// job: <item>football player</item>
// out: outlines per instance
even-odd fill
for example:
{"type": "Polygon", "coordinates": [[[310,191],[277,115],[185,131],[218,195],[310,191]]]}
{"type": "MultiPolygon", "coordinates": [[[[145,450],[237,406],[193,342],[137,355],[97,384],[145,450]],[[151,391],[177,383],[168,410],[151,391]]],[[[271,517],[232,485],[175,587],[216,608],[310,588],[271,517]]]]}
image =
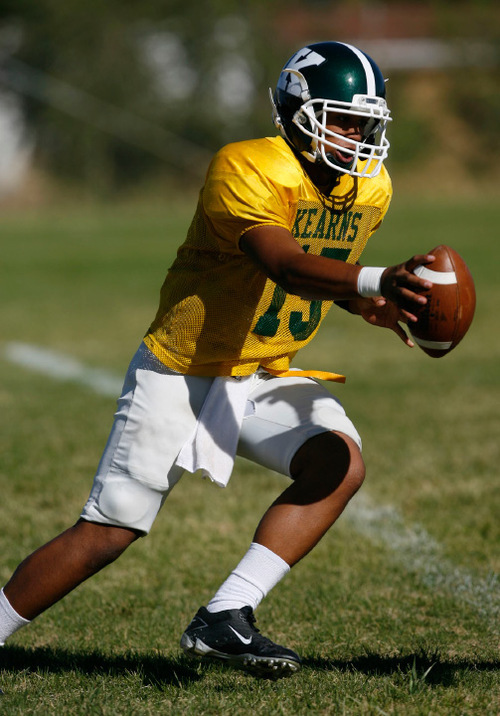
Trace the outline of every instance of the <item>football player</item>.
{"type": "Polygon", "coordinates": [[[408,347],[413,345],[401,324],[416,320],[414,309],[427,301],[421,293],[432,285],[412,272],[417,265],[432,263],[431,255],[419,255],[391,267],[363,267],[358,263],[364,248],[385,217],[391,198],[391,182],[383,163],[390,147],[385,131],[391,119],[385,96],[385,79],[376,63],[358,48],[339,42],[321,42],[301,48],[285,63],[272,98],[274,121],[280,135],[228,144],[217,153],[209,167],[193,221],[162,286],[158,311],[128,369],[113,426],[88,499],[78,522],[23,561],[0,593],[0,643],[118,556],[138,537],[147,535],[163,503],[184,472],[201,470],[220,486],[228,483],[236,454],[290,477],[290,484],[262,516],[247,552],[206,606],[201,606],[181,638],[182,649],[193,655],[216,658],[259,674],[287,675],[300,669],[300,656],[260,634],[255,625],[254,610],[273,587],[318,543],[362,484],[365,472],[359,434],[339,402],[316,377],[343,382],[343,376],[289,367],[297,351],[312,340],[329,308],[335,303],[372,324],[393,330],[408,347]]]}

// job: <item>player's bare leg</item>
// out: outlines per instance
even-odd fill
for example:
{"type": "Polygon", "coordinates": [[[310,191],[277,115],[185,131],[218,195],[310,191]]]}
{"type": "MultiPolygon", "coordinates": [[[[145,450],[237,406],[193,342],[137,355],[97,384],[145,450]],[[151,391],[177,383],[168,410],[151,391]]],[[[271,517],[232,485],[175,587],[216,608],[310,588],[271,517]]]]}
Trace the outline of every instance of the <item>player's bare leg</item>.
{"type": "Polygon", "coordinates": [[[4,593],[12,607],[25,619],[32,620],[88,578],[116,559],[138,536],[134,531],[125,528],[96,524],[80,520],[73,526],[26,558],[18,567],[4,588],[4,593]]]}
{"type": "Polygon", "coordinates": [[[260,522],[249,550],[206,607],[200,608],[181,638],[181,646],[190,655],[220,659],[235,666],[266,675],[285,676],[295,672],[300,668],[301,658],[294,652],[261,635],[254,625],[253,610],[267,593],[286,573],[290,568],[310,551],[339,516],[364,479],[364,464],[358,447],[352,439],[336,433],[323,433],[306,442],[292,460],[291,471],[294,481],[269,508],[260,522]]]}
{"type": "Polygon", "coordinates": [[[364,463],[358,446],[348,436],[331,432],[318,435],[310,439],[298,451],[291,462],[291,472],[294,482],[280,495],[263,516],[254,536],[254,541],[263,545],[279,556],[292,567],[311,550],[338,518],[363,481],[365,473],[364,463]]]}

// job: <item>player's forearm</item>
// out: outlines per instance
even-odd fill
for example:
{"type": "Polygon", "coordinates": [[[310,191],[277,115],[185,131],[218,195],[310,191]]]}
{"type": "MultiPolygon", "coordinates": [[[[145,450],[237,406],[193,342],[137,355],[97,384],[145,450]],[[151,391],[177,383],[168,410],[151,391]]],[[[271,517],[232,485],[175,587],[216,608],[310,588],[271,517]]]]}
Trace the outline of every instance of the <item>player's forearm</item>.
{"type": "MultiPolygon", "coordinates": [[[[326,256],[307,253],[293,237],[289,231],[283,227],[266,225],[252,228],[240,238],[240,247],[244,253],[248,255],[265,274],[288,293],[296,295],[308,300],[343,300],[356,298],[360,295],[358,279],[362,267],[326,256]]],[[[375,295],[371,292],[365,293],[361,291],[361,295],[375,295]]],[[[368,280],[368,290],[372,283],[368,280]]],[[[362,285],[367,288],[366,281],[362,285]]]]}
{"type": "Polygon", "coordinates": [[[357,265],[347,264],[342,261],[308,254],[298,254],[289,258],[276,272],[271,278],[287,292],[309,300],[334,300],[353,299],[359,297],[357,286],[358,276],[360,269],[357,265]]]}
{"type": "Polygon", "coordinates": [[[332,258],[306,253],[287,229],[276,226],[253,227],[240,238],[240,247],[267,276],[287,292],[309,300],[335,300],[358,297],[357,282],[360,267],[332,258]]]}

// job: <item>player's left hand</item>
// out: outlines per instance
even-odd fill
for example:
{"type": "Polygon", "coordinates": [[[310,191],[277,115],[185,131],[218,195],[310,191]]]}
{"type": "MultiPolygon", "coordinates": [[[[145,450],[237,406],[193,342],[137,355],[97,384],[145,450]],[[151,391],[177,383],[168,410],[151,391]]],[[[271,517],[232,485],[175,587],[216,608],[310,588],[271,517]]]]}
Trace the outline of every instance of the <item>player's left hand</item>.
{"type": "Polygon", "coordinates": [[[414,343],[409,337],[401,325],[407,322],[406,314],[393,302],[382,297],[377,297],[373,298],[368,298],[358,299],[358,303],[357,308],[359,313],[366,321],[372,325],[390,329],[395,332],[404,343],[409,347],[414,347],[414,343]]]}

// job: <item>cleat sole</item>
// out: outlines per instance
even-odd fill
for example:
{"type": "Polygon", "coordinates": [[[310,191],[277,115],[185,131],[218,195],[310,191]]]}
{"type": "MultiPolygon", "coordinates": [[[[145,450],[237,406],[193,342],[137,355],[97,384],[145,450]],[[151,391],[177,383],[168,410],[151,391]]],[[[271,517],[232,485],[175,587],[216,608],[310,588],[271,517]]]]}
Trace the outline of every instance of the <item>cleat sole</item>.
{"type": "Polygon", "coordinates": [[[286,677],[298,672],[301,667],[300,663],[292,659],[276,657],[262,657],[247,653],[239,654],[235,655],[221,652],[207,645],[197,637],[194,641],[187,634],[183,634],[180,644],[185,653],[190,656],[222,661],[236,668],[245,670],[257,676],[268,677],[286,677]]]}

